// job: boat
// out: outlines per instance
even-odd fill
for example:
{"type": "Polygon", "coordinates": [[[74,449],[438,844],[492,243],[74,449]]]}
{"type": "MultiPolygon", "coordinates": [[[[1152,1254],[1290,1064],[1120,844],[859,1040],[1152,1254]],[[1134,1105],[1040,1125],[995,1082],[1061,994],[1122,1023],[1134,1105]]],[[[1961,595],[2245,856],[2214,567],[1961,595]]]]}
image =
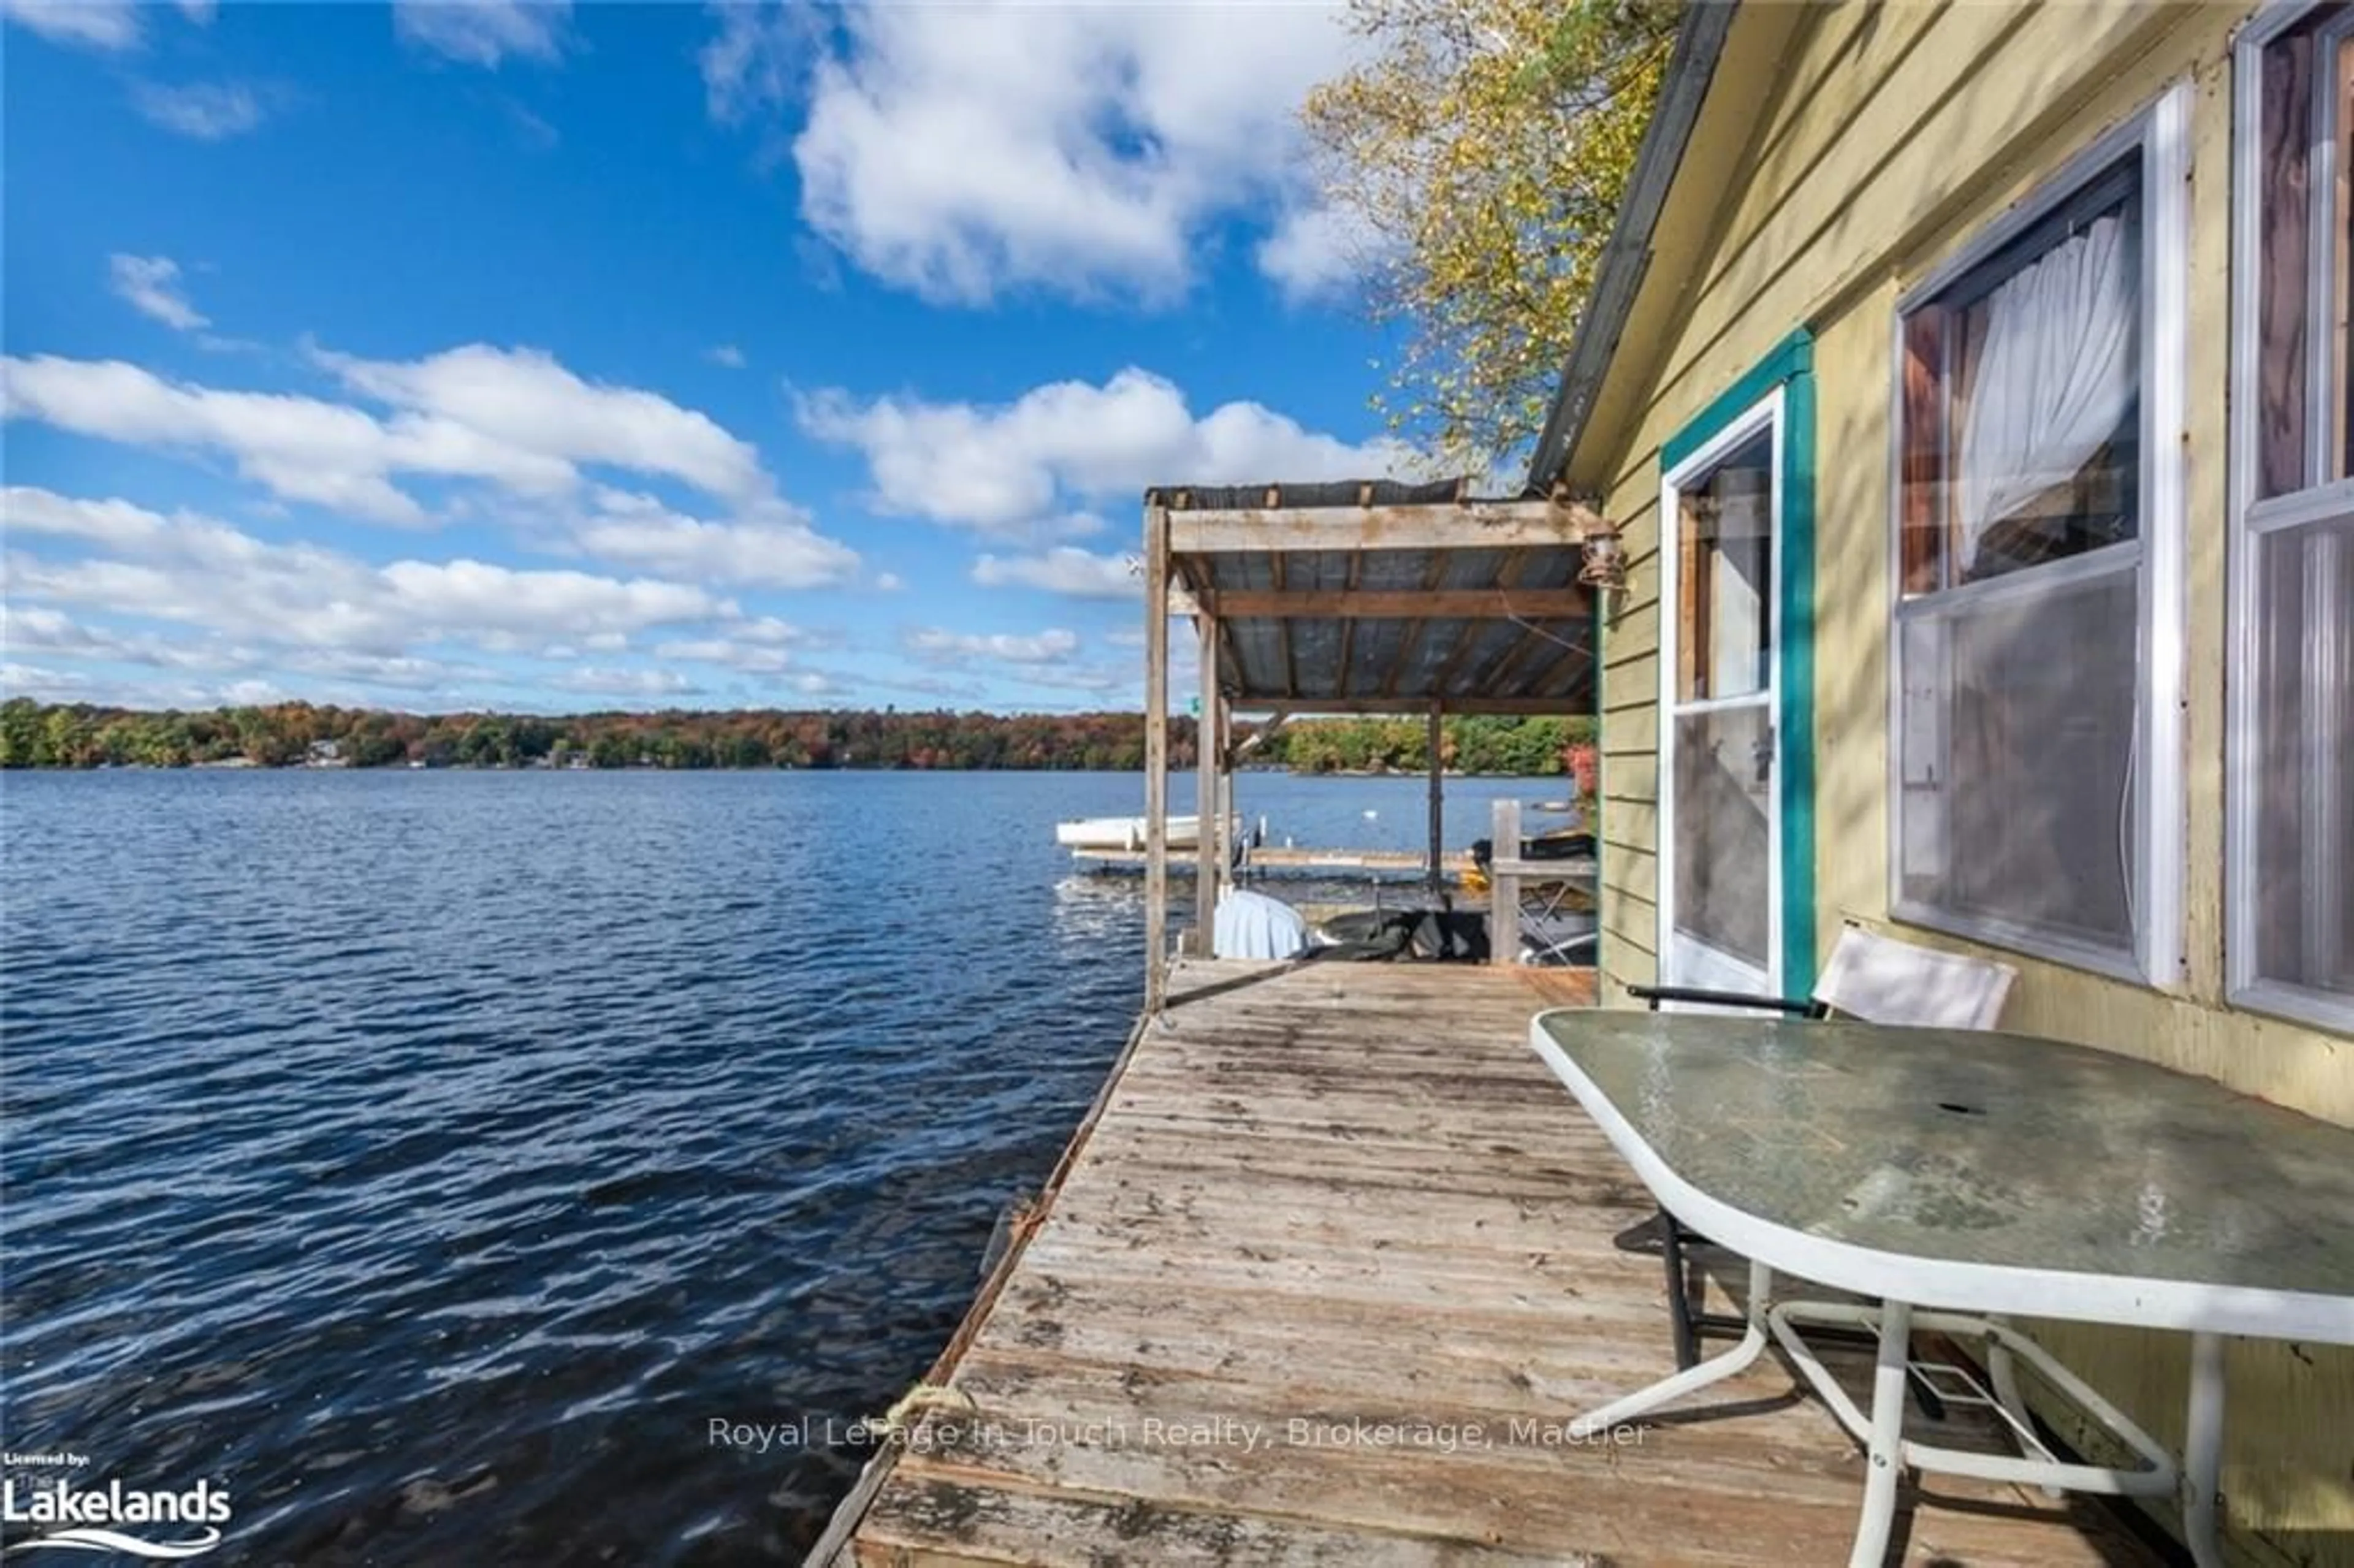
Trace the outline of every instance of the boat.
{"type": "MultiPolygon", "coordinates": [[[[1149,822],[1144,816],[1068,820],[1056,824],[1056,843],[1076,850],[1136,852],[1145,849],[1149,822]]],[[[1201,821],[1198,815],[1172,815],[1166,819],[1167,843],[1172,849],[1195,847],[1200,837],[1201,821]]]]}

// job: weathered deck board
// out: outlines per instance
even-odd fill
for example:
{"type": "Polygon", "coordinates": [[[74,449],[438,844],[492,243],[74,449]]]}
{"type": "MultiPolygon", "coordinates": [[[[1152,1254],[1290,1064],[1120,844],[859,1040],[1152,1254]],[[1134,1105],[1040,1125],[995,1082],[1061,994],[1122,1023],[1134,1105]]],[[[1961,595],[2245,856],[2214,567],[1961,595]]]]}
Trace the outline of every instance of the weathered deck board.
{"type": "MultiPolygon", "coordinates": [[[[947,1376],[973,1408],[934,1408],[884,1477],[839,1563],[1843,1563],[1861,1498],[1863,1461],[1832,1420],[1772,1361],[1723,1387],[1698,1418],[1671,1418],[1616,1446],[1566,1445],[1558,1427],[1580,1409],[1659,1375],[1669,1357],[1657,1259],[1619,1252],[1610,1238],[1650,1211],[1647,1194],[1524,1043],[1531,1012],[1570,997],[1564,975],[1444,966],[1312,966],[1286,971],[1194,963],[1177,971],[1171,1013],[1137,1044],[1038,1226],[947,1376]]],[[[1909,1507],[1901,1559],[1911,1565],[2143,1564],[2152,1558],[2096,1508],[1940,1477],[1909,1507]]],[[[1933,1435],[1946,1442],[1992,1442],[1985,1428],[1956,1421],[1933,1435]]]]}

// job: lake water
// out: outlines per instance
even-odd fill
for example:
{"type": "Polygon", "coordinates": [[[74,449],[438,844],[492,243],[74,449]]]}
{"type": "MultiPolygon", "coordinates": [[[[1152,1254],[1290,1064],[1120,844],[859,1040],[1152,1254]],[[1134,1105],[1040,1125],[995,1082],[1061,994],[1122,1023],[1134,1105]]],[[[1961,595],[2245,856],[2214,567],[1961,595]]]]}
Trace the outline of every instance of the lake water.
{"type": "MultiPolygon", "coordinates": [[[[1140,810],[1138,775],[197,772],[0,775],[0,1267],[5,1267],[0,1440],[13,1456],[64,1449],[89,1458],[77,1485],[226,1489],[234,1502],[225,1561],[399,1564],[501,1561],[685,1563],[799,1560],[866,1454],[827,1435],[889,1407],[953,1332],[1001,1209],[1045,1176],[1118,1050],[1140,1001],[1143,911],[1137,878],[1076,877],[1051,838],[1057,818],[1140,810]],[[715,1420],[807,1427],[763,1454],[711,1441],[715,1420]]],[[[1416,848],[1425,828],[1420,780],[1243,778],[1239,804],[1302,844],[1416,848]]],[[[1484,834],[1492,799],[1559,797],[1562,780],[1451,782],[1449,843],[1484,834]]],[[[59,1472],[11,1465],[19,1494],[59,1472]]]]}

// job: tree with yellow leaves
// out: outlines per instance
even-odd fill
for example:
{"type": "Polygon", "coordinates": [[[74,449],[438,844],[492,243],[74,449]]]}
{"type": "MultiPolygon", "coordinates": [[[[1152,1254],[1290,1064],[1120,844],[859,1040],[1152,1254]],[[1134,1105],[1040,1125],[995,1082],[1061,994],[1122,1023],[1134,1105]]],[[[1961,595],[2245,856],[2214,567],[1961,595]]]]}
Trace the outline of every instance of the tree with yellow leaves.
{"type": "Polygon", "coordinates": [[[1478,471],[1512,460],[1540,429],[1556,376],[1586,302],[1665,69],[1680,8],[1670,0],[1349,0],[1351,26],[1366,46],[1359,64],[1312,92],[1302,112],[1330,205],[1370,238],[1369,303],[1377,320],[1404,326],[1402,347],[1377,403],[1394,429],[1449,471],[1478,471]]]}

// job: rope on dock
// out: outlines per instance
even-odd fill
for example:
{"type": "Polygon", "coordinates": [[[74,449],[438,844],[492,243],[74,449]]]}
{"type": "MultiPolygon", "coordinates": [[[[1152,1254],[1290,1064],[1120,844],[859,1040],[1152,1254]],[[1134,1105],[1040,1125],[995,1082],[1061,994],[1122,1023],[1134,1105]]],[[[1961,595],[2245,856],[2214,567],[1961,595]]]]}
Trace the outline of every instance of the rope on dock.
{"type": "Polygon", "coordinates": [[[925,1409],[949,1407],[977,1414],[978,1404],[967,1391],[947,1385],[919,1381],[876,1422],[870,1424],[871,1429],[879,1433],[887,1440],[896,1442],[907,1435],[908,1415],[925,1409]]]}

